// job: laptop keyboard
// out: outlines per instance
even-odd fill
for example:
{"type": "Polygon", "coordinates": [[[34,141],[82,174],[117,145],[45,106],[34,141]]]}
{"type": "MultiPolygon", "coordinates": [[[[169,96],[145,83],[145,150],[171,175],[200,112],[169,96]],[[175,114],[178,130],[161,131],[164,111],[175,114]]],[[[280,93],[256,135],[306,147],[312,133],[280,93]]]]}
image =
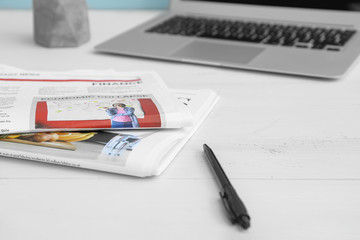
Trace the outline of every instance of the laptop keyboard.
{"type": "Polygon", "coordinates": [[[312,49],[335,51],[341,50],[342,48],[357,31],[353,29],[347,29],[315,27],[279,24],[275,24],[247,21],[225,20],[199,17],[179,16],[175,16],[147,30],[146,32],[164,34],[188,36],[194,37],[218,39],[263,44],[312,49]]]}

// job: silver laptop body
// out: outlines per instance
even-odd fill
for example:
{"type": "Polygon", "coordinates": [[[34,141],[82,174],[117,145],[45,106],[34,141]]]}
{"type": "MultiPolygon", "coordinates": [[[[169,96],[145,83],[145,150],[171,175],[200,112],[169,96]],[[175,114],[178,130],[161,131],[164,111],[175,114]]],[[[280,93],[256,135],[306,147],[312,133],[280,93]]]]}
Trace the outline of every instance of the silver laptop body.
{"type": "Polygon", "coordinates": [[[225,67],[282,73],[325,78],[338,78],[343,76],[354,63],[360,53],[360,12],[355,11],[315,9],[242,4],[238,3],[226,3],[222,1],[211,2],[196,0],[172,0],[169,11],[137,27],[95,46],[95,50],[99,52],[143,57],[225,67]],[[194,36],[188,36],[152,33],[146,31],[174,16],[202,17],[219,19],[263,22],[273,24],[286,24],[325,28],[329,27],[339,29],[353,29],[358,31],[338,51],[293,47],[217,39],[201,38],[194,36]]]}

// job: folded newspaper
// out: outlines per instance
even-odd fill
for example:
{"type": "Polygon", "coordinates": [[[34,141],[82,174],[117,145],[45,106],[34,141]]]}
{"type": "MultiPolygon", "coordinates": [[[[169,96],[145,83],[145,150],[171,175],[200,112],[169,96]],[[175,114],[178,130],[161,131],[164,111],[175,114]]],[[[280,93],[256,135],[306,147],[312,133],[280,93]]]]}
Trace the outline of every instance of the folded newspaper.
{"type": "Polygon", "coordinates": [[[153,72],[133,73],[121,73],[113,71],[78,71],[58,73],[51,73],[3,69],[0,65],[0,124],[2,133],[0,137],[0,156],[10,157],[116,173],[141,177],[153,176],[161,174],[171,162],[179,151],[200,125],[219,98],[213,90],[174,90],[168,89],[159,76],[153,72]]]}

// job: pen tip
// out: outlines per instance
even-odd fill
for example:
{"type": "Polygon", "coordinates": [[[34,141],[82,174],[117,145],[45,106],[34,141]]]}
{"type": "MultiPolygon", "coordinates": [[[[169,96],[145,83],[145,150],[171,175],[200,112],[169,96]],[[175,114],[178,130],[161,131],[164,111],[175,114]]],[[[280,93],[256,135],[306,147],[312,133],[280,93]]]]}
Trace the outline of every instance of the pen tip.
{"type": "Polygon", "coordinates": [[[238,219],[239,224],[245,229],[248,229],[250,226],[250,220],[249,216],[244,215],[242,216],[238,219]]]}

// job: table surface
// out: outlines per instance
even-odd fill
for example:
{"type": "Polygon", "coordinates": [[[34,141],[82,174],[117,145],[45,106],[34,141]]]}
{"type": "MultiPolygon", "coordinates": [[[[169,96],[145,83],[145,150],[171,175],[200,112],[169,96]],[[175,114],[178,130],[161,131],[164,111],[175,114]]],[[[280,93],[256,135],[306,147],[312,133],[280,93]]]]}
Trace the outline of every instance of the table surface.
{"type": "Polygon", "coordinates": [[[162,12],[158,11],[90,11],[91,41],[77,48],[49,49],[36,45],[33,40],[32,12],[28,10],[0,10],[0,33],[1,63],[26,69],[56,71],[82,69],[115,69],[119,71],[153,70],[159,73],[169,87],[191,89],[211,88],[218,92],[220,100],[208,117],[166,170],[161,176],[144,179],[9,158],[0,158],[0,240],[91,239],[243,239],[290,240],[317,239],[360,239],[360,111],[360,66],[356,64],[344,78],[336,80],[326,80],[212,67],[95,53],[94,46],[162,12]],[[202,146],[204,142],[213,148],[234,186],[246,205],[252,218],[252,226],[247,232],[229,222],[218,194],[218,187],[203,155],[202,146]]]}

